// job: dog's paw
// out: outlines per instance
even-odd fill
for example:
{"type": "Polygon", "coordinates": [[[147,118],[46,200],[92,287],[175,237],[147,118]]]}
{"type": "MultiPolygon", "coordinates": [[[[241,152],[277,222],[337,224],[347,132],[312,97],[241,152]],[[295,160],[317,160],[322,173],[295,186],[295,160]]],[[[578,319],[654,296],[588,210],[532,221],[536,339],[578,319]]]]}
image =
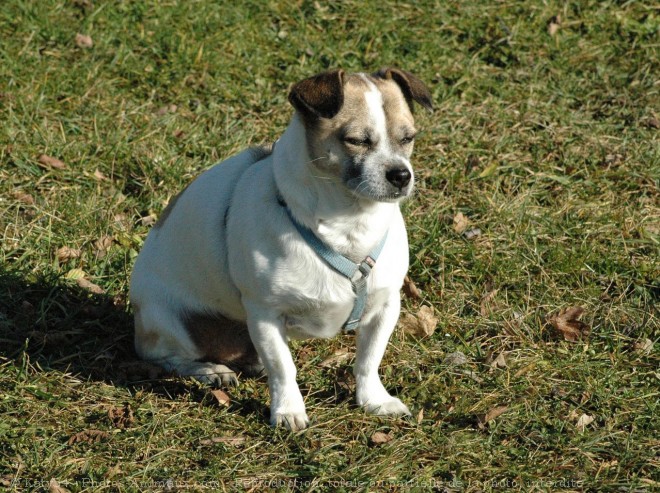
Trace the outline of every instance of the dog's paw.
{"type": "Polygon", "coordinates": [[[206,363],[199,363],[199,366],[195,369],[194,373],[188,373],[201,383],[215,387],[229,387],[238,385],[238,379],[236,373],[228,367],[220,364],[206,363]]]}
{"type": "Polygon", "coordinates": [[[367,413],[380,416],[410,416],[411,414],[408,408],[400,399],[390,396],[390,398],[381,402],[367,402],[363,406],[367,413]]]}
{"type": "Polygon", "coordinates": [[[276,412],[271,418],[271,425],[277,427],[282,426],[291,431],[298,431],[308,428],[309,420],[305,412],[276,412]]]}

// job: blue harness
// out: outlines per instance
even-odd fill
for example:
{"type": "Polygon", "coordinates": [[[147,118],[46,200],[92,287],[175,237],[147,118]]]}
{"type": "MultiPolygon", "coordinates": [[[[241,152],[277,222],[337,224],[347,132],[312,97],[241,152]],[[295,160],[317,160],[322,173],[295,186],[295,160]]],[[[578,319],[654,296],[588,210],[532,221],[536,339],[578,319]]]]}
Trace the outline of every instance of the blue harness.
{"type": "Polygon", "coordinates": [[[307,244],[334,270],[350,280],[352,288],[356,298],[352,311],[342,328],[346,331],[355,330],[361,320],[367,301],[367,279],[376,262],[384,246],[387,236],[387,232],[377,246],[371,251],[367,257],[358,264],[331,249],[316,236],[312,230],[297,221],[282,198],[278,196],[278,202],[285,210],[289,218],[307,244]],[[359,270],[360,277],[355,279],[359,270]]]}

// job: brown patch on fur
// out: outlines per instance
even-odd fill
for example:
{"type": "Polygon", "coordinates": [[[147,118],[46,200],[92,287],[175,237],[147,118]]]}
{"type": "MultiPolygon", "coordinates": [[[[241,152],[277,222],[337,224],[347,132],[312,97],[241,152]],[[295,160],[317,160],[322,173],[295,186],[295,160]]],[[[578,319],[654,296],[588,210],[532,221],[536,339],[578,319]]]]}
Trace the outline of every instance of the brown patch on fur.
{"type": "Polygon", "coordinates": [[[378,78],[388,80],[393,80],[400,88],[412,112],[414,101],[429,110],[433,110],[432,97],[428,89],[422,81],[414,75],[409,72],[395,68],[385,68],[374,74],[378,78]]]}
{"type": "MultiPolygon", "coordinates": [[[[373,83],[381,93],[388,131],[390,131],[390,138],[394,142],[415,132],[414,119],[401,88],[394,80],[368,76],[360,74],[345,75],[344,94],[344,105],[333,119],[320,119],[307,126],[310,155],[315,162],[324,163],[323,157],[327,155],[329,148],[337,138],[341,138],[342,133],[355,134],[359,135],[367,126],[369,109],[364,93],[371,89],[369,82],[373,83]]],[[[335,170],[338,174],[341,170],[335,170]]]]}
{"type": "Polygon", "coordinates": [[[219,314],[211,315],[196,313],[194,314],[187,314],[182,317],[183,324],[194,343],[203,355],[201,360],[222,364],[234,363],[238,366],[254,366],[259,364],[259,357],[251,340],[246,324],[228,319],[219,314]]]}

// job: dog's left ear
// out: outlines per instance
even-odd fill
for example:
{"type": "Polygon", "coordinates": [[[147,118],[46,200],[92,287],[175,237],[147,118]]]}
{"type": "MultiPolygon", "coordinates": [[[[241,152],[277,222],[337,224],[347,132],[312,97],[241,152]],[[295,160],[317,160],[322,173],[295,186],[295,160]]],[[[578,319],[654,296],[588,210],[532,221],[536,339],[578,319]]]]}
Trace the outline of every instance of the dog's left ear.
{"type": "Polygon", "coordinates": [[[432,97],[429,91],[423,82],[418,78],[409,72],[395,68],[383,68],[376,73],[375,76],[384,79],[392,80],[398,84],[404,95],[411,110],[413,109],[413,100],[429,110],[433,111],[432,97]]]}
{"type": "Polygon", "coordinates": [[[292,88],[289,94],[289,102],[306,118],[316,119],[320,117],[325,118],[332,118],[339,112],[344,102],[344,93],[343,89],[344,81],[344,71],[340,69],[322,73],[297,83],[292,88]]]}

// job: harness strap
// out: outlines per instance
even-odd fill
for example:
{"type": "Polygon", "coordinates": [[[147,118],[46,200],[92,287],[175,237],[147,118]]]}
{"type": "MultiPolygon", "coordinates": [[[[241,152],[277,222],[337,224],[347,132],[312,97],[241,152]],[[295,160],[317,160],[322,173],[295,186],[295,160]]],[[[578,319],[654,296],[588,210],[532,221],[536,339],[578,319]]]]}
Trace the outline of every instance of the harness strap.
{"type": "Polygon", "coordinates": [[[357,264],[346,257],[331,249],[316,236],[313,231],[296,220],[282,198],[278,196],[278,202],[285,210],[289,218],[301,236],[308,244],[330,267],[350,280],[352,289],[356,296],[353,308],[347,320],[343,326],[343,330],[350,331],[356,329],[360,321],[366,306],[367,298],[367,280],[384,246],[387,237],[387,233],[366,258],[357,264]],[[359,277],[355,277],[359,273],[359,277]]]}

